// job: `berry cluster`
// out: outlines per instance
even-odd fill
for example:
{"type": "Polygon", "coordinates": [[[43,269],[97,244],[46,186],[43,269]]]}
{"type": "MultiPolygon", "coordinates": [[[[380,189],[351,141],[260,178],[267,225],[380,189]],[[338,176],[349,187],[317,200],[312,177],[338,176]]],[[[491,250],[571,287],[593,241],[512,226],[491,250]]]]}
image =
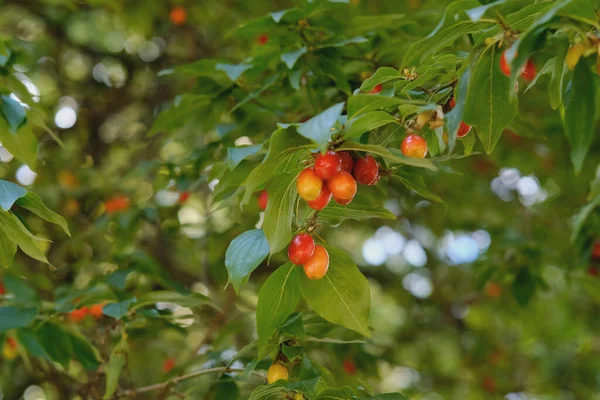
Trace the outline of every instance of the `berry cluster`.
{"type": "Polygon", "coordinates": [[[89,315],[93,316],[97,320],[103,317],[103,309],[104,303],[100,304],[96,304],[89,307],[85,306],[82,307],[69,312],[68,317],[69,321],[76,323],[80,322],[84,319],[89,315]]]}

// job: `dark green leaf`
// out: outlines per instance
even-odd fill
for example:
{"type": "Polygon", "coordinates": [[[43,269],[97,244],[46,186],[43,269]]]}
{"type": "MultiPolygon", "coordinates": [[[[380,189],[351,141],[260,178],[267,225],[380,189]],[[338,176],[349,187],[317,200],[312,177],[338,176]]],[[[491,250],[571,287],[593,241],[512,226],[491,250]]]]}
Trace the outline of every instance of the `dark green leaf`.
{"type": "Polygon", "coordinates": [[[57,362],[65,368],[67,368],[73,353],[73,349],[70,335],[57,324],[50,322],[45,322],[38,327],[35,331],[35,334],[40,344],[44,349],[52,361],[57,362]]]}
{"type": "Polygon", "coordinates": [[[119,382],[119,378],[123,369],[127,362],[127,353],[129,349],[126,341],[124,338],[113,348],[107,364],[105,368],[106,380],[106,387],[103,399],[106,400],[110,399],[118,387],[119,382]]]}
{"type": "Polygon", "coordinates": [[[389,67],[380,67],[374,74],[363,82],[360,88],[361,91],[365,92],[369,92],[376,86],[387,82],[396,80],[403,79],[403,75],[397,70],[393,68],[389,67]]]}
{"type": "Polygon", "coordinates": [[[16,336],[18,341],[27,351],[31,355],[37,357],[43,358],[50,359],[50,357],[44,348],[39,342],[37,337],[33,331],[29,329],[25,328],[21,328],[16,330],[16,336]]]}
{"type": "Polygon", "coordinates": [[[398,180],[409,189],[414,191],[421,196],[427,199],[441,203],[444,201],[437,195],[431,192],[427,187],[422,176],[418,174],[404,170],[398,170],[396,175],[393,176],[393,178],[398,180]]]}
{"type": "Polygon", "coordinates": [[[348,122],[348,126],[344,132],[344,136],[348,138],[354,138],[358,137],[364,133],[385,125],[392,123],[396,123],[396,119],[391,115],[384,111],[373,111],[360,115],[348,122]]]}
{"type": "Polygon", "coordinates": [[[379,155],[391,164],[402,164],[425,168],[432,170],[437,170],[436,166],[428,159],[420,159],[404,156],[399,149],[387,148],[381,146],[357,143],[357,142],[346,141],[340,146],[340,150],[347,150],[362,151],[376,155],[379,155]]]}
{"type": "Polygon", "coordinates": [[[108,304],[103,307],[103,311],[104,315],[114,318],[119,320],[125,316],[129,310],[132,304],[136,303],[136,298],[134,297],[129,299],[118,302],[108,304]]]}
{"type": "MultiPolygon", "coordinates": [[[[304,137],[311,140],[323,148],[329,141],[332,133],[331,130],[339,119],[345,104],[342,102],[331,107],[305,122],[297,124],[291,124],[297,127],[298,133],[304,137]]],[[[279,124],[280,128],[286,128],[291,125],[279,124]]]]}
{"type": "Polygon", "coordinates": [[[234,239],[228,246],[225,257],[225,263],[229,276],[229,281],[233,286],[237,293],[241,285],[247,282],[250,275],[267,256],[270,250],[268,242],[262,229],[257,229],[244,232],[234,239]]]}
{"type": "Polygon", "coordinates": [[[208,297],[198,293],[183,293],[171,291],[153,291],[140,296],[131,307],[133,310],[147,305],[159,302],[168,302],[177,304],[183,307],[196,307],[213,303],[211,301],[208,297]]]}
{"type": "Polygon", "coordinates": [[[38,296],[36,292],[23,278],[11,275],[4,275],[3,279],[3,283],[7,292],[11,293],[13,295],[15,300],[21,303],[34,302],[38,302],[38,296]]]}
{"type": "Polygon", "coordinates": [[[25,307],[7,306],[5,307],[0,307],[0,333],[4,332],[11,329],[27,327],[34,319],[38,313],[38,309],[34,307],[25,307]]]}
{"type": "Polygon", "coordinates": [[[513,295],[517,301],[521,306],[527,305],[535,293],[535,283],[533,278],[529,272],[527,268],[521,268],[517,274],[512,284],[511,289],[513,295]]]}
{"type": "Polygon", "coordinates": [[[100,364],[100,360],[97,349],[89,342],[84,337],[77,334],[69,333],[69,336],[71,341],[71,345],[73,352],[73,358],[80,362],[84,368],[84,369],[92,371],[98,369],[100,364]]]}
{"type": "Polygon", "coordinates": [[[548,93],[551,107],[555,110],[563,103],[563,95],[565,83],[565,76],[568,71],[565,61],[565,58],[568,51],[569,43],[568,39],[564,36],[560,38],[555,54],[551,79],[548,85],[548,93]]]}
{"type": "Polygon", "coordinates": [[[348,219],[360,221],[372,218],[376,218],[392,220],[396,219],[396,216],[388,210],[381,207],[365,205],[354,201],[345,206],[339,205],[332,200],[329,205],[320,212],[319,219],[324,221],[332,225],[336,225],[348,219]]]}
{"type": "Polygon", "coordinates": [[[274,254],[286,247],[292,238],[292,224],[294,213],[294,207],[297,197],[296,180],[297,174],[280,174],[268,187],[269,198],[265,212],[263,228],[270,249],[270,253],[274,254]]]}

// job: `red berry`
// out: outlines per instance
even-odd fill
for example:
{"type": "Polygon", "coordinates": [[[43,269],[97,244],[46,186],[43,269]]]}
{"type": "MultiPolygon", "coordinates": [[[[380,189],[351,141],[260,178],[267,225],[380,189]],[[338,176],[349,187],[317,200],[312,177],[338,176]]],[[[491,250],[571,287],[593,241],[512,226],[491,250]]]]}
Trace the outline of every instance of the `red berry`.
{"type": "MultiPolygon", "coordinates": [[[[500,61],[500,68],[502,72],[505,76],[510,76],[511,74],[511,68],[506,58],[506,53],[507,49],[502,53],[500,61]]],[[[517,56],[516,52],[515,54],[515,58],[517,56]]]]}
{"type": "Polygon", "coordinates": [[[316,159],[314,168],[315,172],[320,178],[324,180],[328,180],[339,172],[340,172],[342,164],[342,159],[335,151],[329,151],[325,154],[319,154],[316,159]]]}
{"type": "Polygon", "coordinates": [[[163,366],[163,371],[166,373],[168,373],[175,367],[176,361],[174,358],[168,358],[164,361],[163,366]]]}
{"type": "Polygon", "coordinates": [[[424,138],[420,136],[414,134],[410,134],[402,141],[401,146],[401,150],[404,155],[409,157],[418,158],[424,158],[427,154],[428,149],[427,144],[424,138]]]}
{"type": "Polygon", "coordinates": [[[352,175],[344,171],[341,171],[333,177],[326,183],[328,187],[336,201],[341,200],[351,200],[355,196],[357,189],[357,185],[356,181],[352,175]]]}
{"type": "Polygon", "coordinates": [[[267,206],[268,200],[268,195],[266,189],[261,191],[258,197],[258,203],[259,207],[261,210],[265,210],[267,206]]]}
{"type": "Polygon", "coordinates": [[[180,25],[184,24],[187,19],[187,14],[186,10],[182,7],[181,6],[177,6],[172,9],[170,13],[170,21],[175,25],[180,25]]]}
{"type": "Polygon", "coordinates": [[[309,234],[303,233],[295,236],[289,246],[288,251],[288,256],[291,262],[297,265],[301,265],[303,264],[312,257],[315,251],[315,244],[313,238],[309,234]]]}
{"type": "Polygon", "coordinates": [[[4,286],[2,281],[0,279],[0,295],[4,295],[6,292],[6,290],[4,286]]]}
{"type": "Polygon", "coordinates": [[[457,134],[458,137],[461,138],[465,136],[470,132],[472,127],[469,125],[468,125],[461,121],[461,122],[458,129],[457,134]]]}
{"type": "Polygon", "coordinates": [[[343,151],[338,153],[342,161],[341,168],[341,170],[345,171],[349,173],[352,173],[353,169],[354,161],[350,152],[343,151]]]}
{"type": "Polygon", "coordinates": [[[119,212],[126,211],[129,207],[130,202],[128,197],[121,195],[110,198],[104,202],[106,213],[111,214],[119,212]]]}
{"type": "Polygon", "coordinates": [[[596,259],[600,259],[600,241],[596,241],[594,245],[593,244],[592,254],[592,258],[596,259]]]}
{"type": "Polygon", "coordinates": [[[179,193],[179,203],[181,204],[186,202],[189,198],[191,194],[187,191],[186,191],[179,193]]]}
{"type": "Polygon", "coordinates": [[[306,168],[299,174],[297,182],[297,189],[299,196],[308,201],[315,200],[318,196],[321,191],[322,185],[323,187],[323,182],[319,176],[318,176],[313,168],[306,168]]]}
{"type": "Polygon", "coordinates": [[[104,304],[95,304],[89,308],[89,313],[96,319],[100,319],[104,315],[103,313],[103,308],[104,304]]]}
{"type": "Polygon", "coordinates": [[[378,84],[368,93],[375,94],[380,93],[382,90],[382,84],[378,84]]]}
{"type": "Polygon", "coordinates": [[[82,308],[71,311],[68,315],[68,319],[73,322],[79,322],[85,318],[89,313],[89,311],[88,307],[82,307],[82,308]]]}
{"type": "Polygon", "coordinates": [[[7,337],[6,342],[7,346],[8,346],[13,349],[15,349],[17,346],[17,342],[14,338],[10,337],[7,337]]]}
{"type": "Polygon", "coordinates": [[[482,384],[483,388],[489,393],[494,393],[496,390],[496,383],[494,378],[490,376],[485,376],[483,379],[482,384]]]}
{"type": "Polygon", "coordinates": [[[269,36],[265,34],[262,34],[257,37],[257,41],[259,45],[265,45],[269,40],[269,36]]]}
{"type": "Polygon", "coordinates": [[[456,103],[455,99],[454,97],[450,99],[449,104],[450,108],[453,109],[455,107],[456,103]]]}
{"type": "Polygon", "coordinates": [[[354,375],[356,372],[356,364],[350,359],[345,359],[343,362],[343,367],[345,371],[348,375],[354,375]]]}
{"type": "Polygon", "coordinates": [[[588,269],[588,275],[595,277],[598,277],[600,274],[600,270],[595,266],[590,266],[588,269]]]}
{"type": "Polygon", "coordinates": [[[342,205],[346,205],[352,202],[353,198],[347,199],[342,199],[334,197],[334,200],[337,204],[342,205]]]}
{"type": "Polygon", "coordinates": [[[321,191],[319,195],[315,200],[309,201],[308,200],[308,205],[313,209],[318,211],[326,207],[329,202],[330,201],[332,196],[330,191],[326,185],[324,185],[321,190],[321,191]]]}
{"type": "Polygon", "coordinates": [[[324,277],[328,269],[329,265],[329,257],[328,253],[324,247],[317,245],[315,248],[314,253],[303,266],[305,273],[308,278],[312,280],[316,280],[320,279],[324,277]]]}
{"type": "Polygon", "coordinates": [[[379,167],[377,162],[372,156],[368,155],[363,158],[359,158],[356,162],[354,166],[353,174],[357,182],[368,185],[373,185],[377,183],[380,177],[379,174],[379,167]]]}
{"type": "Polygon", "coordinates": [[[535,77],[537,73],[535,65],[531,60],[527,60],[526,64],[521,74],[521,77],[528,81],[532,81],[535,77]]]}

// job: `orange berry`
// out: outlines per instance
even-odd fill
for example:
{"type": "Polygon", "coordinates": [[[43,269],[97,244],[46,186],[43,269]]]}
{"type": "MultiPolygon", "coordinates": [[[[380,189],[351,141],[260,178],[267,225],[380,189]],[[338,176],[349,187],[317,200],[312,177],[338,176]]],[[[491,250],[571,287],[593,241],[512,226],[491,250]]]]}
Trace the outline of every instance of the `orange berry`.
{"type": "Polygon", "coordinates": [[[416,158],[424,158],[427,154],[428,148],[427,143],[423,137],[414,134],[410,134],[402,141],[401,148],[402,153],[406,156],[416,158]]]}
{"type": "Polygon", "coordinates": [[[314,254],[306,262],[303,267],[306,275],[309,279],[313,280],[317,280],[323,278],[328,270],[329,264],[329,257],[328,253],[324,247],[318,245],[315,247],[314,254]]]}
{"type": "Polygon", "coordinates": [[[331,199],[332,195],[330,191],[326,185],[324,185],[321,190],[320,194],[319,195],[315,200],[309,201],[308,202],[309,207],[317,211],[322,209],[325,208],[331,199]]]}
{"type": "Polygon", "coordinates": [[[99,319],[103,317],[103,308],[104,304],[95,304],[89,308],[89,312],[95,319],[99,319]]]}
{"type": "Polygon", "coordinates": [[[495,282],[488,282],[488,283],[485,288],[485,292],[488,297],[493,298],[498,298],[501,296],[502,290],[502,286],[499,284],[495,282]]]}
{"type": "Polygon", "coordinates": [[[82,321],[89,313],[89,308],[84,306],[79,309],[74,310],[69,313],[68,315],[68,319],[72,322],[76,323],[82,321]]]}
{"type": "Polygon", "coordinates": [[[327,186],[336,200],[351,200],[355,195],[357,191],[357,185],[356,181],[352,175],[345,171],[341,171],[330,179],[327,183],[327,186]]]}
{"type": "Polygon", "coordinates": [[[120,212],[125,211],[129,208],[130,201],[128,197],[122,195],[118,195],[106,200],[104,204],[105,208],[107,214],[112,214],[120,212]]]}
{"type": "Polygon", "coordinates": [[[170,13],[170,21],[175,25],[181,25],[185,23],[187,19],[187,14],[186,9],[180,6],[175,6],[177,7],[173,7],[170,13]]]}
{"type": "Polygon", "coordinates": [[[382,84],[378,84],[368,93],[375,94],[380,93],[382,90],[382,84]]]}
{"type": "Polygon", "coordinates": [[[318,197],[320,192],[323,185],[323,182],[319,176],[318,176],[313,168],[305,168],[299,175],[297,181],[297,189],[299,196],[308,201],[314,200],[318,197]]]}

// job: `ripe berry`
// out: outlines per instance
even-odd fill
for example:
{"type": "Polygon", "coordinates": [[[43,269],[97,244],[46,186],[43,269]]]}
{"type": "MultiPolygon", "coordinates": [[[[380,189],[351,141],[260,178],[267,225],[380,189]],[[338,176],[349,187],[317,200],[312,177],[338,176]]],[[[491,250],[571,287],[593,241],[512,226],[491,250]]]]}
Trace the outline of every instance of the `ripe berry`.
{"type": "Polygon", "coordinates": [[[268,201],[268,195],[266,189],[261,191],[258,197],[258,205],[261,210],[266,210],[267,205],[268,201]]]}
{"type": "Polygon", "coordinates": [[[596,241],[594,245],[593,244],[592,254],[592,258],[596,259],[600,259],[600,241],[596,241]]]}
{"type": "Polygon", "coordinates": [[[309,234],[303,233],[295,236],[292,240],[289,246],[288,251],[288,256],[291,262],[297,265],[301,265],[305,263],[310,257],[312,257],[315,251],[315,244],[313,238],[309,234]]]}
{"type": "Polygon", "coordinates": [[[526,64],[521,74],[521,77],[528,81],[532,81],[535,77],[537,73],[535,65],[531,60],[527,60],[526,64]]]}
{"type": "Polygon", "coordinates": [[[189,198],[191,194],[187,191],[186,191],[179,193],[179,203],[182,204],[186,202],[189,198]]]}
{"type": "Polygon", "coordinates": [[[121,195],[119,195],[106,200],[104,204],[106,213],[109,214],[125,211],[129,208],[129,204],[130,202],[128,197],[121,195]]]}
{"type": "Polygon", "coordinates": [[[305,263],[303,267],[306,275],[309,279],[313,280],[317,280],[323,278],[328,270],[329,264],[329,257],[328,253],[324,247],[317,245],[314,252],[313,256],[305,263]]]}
{"type": "Polygon", "coordinates": [[[164,372],[167,373],[168,373],[174,368],[176,364],[176,360],[173,358],[167,358],[164,362],[162,367],[164,372]]]}
{"type": "Polygon", "coordinates": [[[468,125],[461,121],[457,133],[457,137],[461,138],[465,136],[471,131],[472,127],[469,125],[468,125]]]}
{"type": "Polygon", "coordinates": [[[334,197],[334,200],[337,204],[342,205],[346,205],[352,202],[353,198],[347,199],[341,199],[334,197]]]}
{"type": "Polygon", "coordinates": [[[486,285],[485,290],[485,292],[488,297],[493,298],[497,298],[501,297],[502,289],[501,285],[495,282],[490,282],[486,285]]]}
{"type": "Polygon", "coordinates": [[[356,364],[350,359],[348,358],[343,361],[343,368],[345,372],[349,375],[354,375],[356,372],[356,364]]]}
{"type": "Polygon", "coordinates": [[[2,281],[0,279],[0,295],[4,295],[6,292],[6,290],[2,281]]]}
{"type": "MultiPolygon", "coordinates": [[[[510,76],[511,74],[511,69],[510,65],[506,59],[506,53],[507,49],[502,53],[500,61],[500,68],[502,72],[505,76],[510,76]]],[[[516,53],[515,56],[516,58],[516,53]]]]}
{"type": "Polygon", "coordinates": [[[320,193],[316,200],[308,201],[308,205],[313,209],[318,211],[326,207],[329,202],[330,201],[332,196],[330,191],[326,185],[325,184],[322,188],[320,193]]]}
{"type": "Polygon", "coordinates": [[[257,37],[257,41],[259,45],[265,45],[269,40],[269,36],[265,34],[262,34],[257,37]]]}
{"type": "Polygon", "coordinates": [[[418,158],[424,158],[427,154],[428,149],[427,144],[424,138],[420,136],[414,134],[410,134],[402,141],[401,146],[401,150],[404,155],[409,157],[418,158]]]}
{"type": "Polygon", "coordinates": [[[75,323],[79,322],[85,318],[89,313],[89,308],[84,306],[84,307],[72,311],[68,314],[68,318],[71,322],[75,322],[75,323]]]}
{"type": "Polygon", "coordinates": [[[175,25],[180,25],[184,24],[187,19],[187,14],[186,10],[182,7],[181,6],[177,6],[172,9],[170,13],[170,21],[175,25]]]}
{"type": "Polygon", "coordinates": [[[343,151],[338,153],[342,161],[341,168],[342,171],[345,171],[349,173],[352,173],[354,164],[354,161],[350,152],[343,151]]]}
{"type": "Polygon", "coordinates": [[[356,181],[351,174],[344,171],[343,170],[326,182],[328,187],[336,201],[341,200],[351,200],[355,196],[357,189],[357,185],[356,181]]]}
{"type": "Polygon", "coordinates": [[[374,94],[380,93],[382,90],[382,84],[378,84],[370,91],[369,92],[369,93],[374,94]]]}
{"type": "Polygon", "coordinates": [[[372,156],[368,155],[363,158],[359,158],[356,162],[354,166],[353,174],[357,182],[368,185],[372,185],[376,184],[379,179],[379,167],[377,162],[372,156]]]}
{"type": "Polygon", "coordinates": [[[313,168],[306,168],[299,174],[297,182],[297,189],[299,196],[308,201],[315,200],[318,196],[320,192],[323,185],[323,181],[318,176],[313,168]]]}
{"type": "Polygon", "coordinates": [[[339,172],[340,172],[342,164],[342,159],[335,151],[329,151],[325,154],[319,154],[316,159],[314,169],[315,173],[323,180],[327,180],[331,178],[339,172]]]}
{"type": "Polygon", "coordinates": [[[269,368],[267,372],[267,378],[268,384],[274,383],[280,380],[288,380],[289,376],[289,373],[286,367],[278,363],[273,363],[269,368]]]}
{"type": "Polygon", "coordinates": [[[588,275],[595,277],[598,277],[600,274],[600,270],[595,266],[590,266],[588,269],[588,275]]]}
{"type": "Polygon", "coordinates": [[[103,308],[104,304],[95,304],[89,308],[89,312],[95,319],[99,319],[102,318],[103,314],[103,308]]]}
{"type": "Polygon", "coordinates": [[[449,103],[448,103],[451,109],[455,108],[456,102],[454,97],[450,99],[449,103]]]}

